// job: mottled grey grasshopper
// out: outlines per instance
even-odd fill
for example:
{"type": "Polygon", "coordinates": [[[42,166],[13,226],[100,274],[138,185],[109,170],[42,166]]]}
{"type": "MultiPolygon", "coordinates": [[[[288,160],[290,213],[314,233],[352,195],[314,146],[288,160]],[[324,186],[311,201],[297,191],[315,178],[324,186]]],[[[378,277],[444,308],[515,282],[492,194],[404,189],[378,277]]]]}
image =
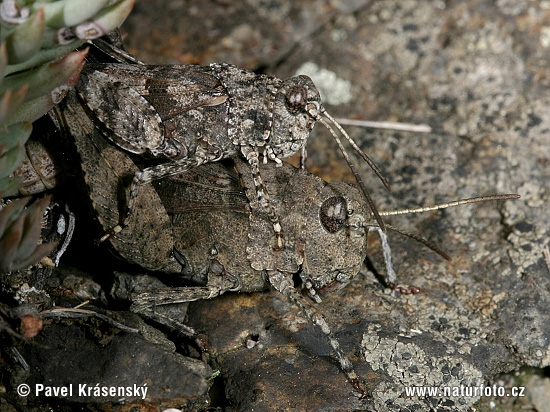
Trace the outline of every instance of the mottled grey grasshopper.
{"type": "MultiPolygon", "coordinates": [[[[360,185],[368,204],[380,227],[384,230],[384,224],[360,177],[356,172],[332,124],[371,167],[389,190],[389,184],[377,167],[322,106],[319,92],[309,77],[301,75],[284,80],[271,76],[258,74],[229,64],[212,64],[208,66],[178,65],[150,66],[139,64],[131,57],[132,64],[88,64],[83,71],[77,88],[79,95],[107,137],[120,148],[135,154],[147,154],[170,160],[136,172],[132,181],[126,216],[107,232],[106,238],[119,231],[127,224],[134,207],[134,200],[140,187],[162,177],[180,174],[193,167],[223,159],[242,156],[251,167],[255,190],[250,196],[256,197],[269,214],[277,242],[270,248],[283,251],[283,233],[279,218],[270,203],[270,196],[260,173],[260,155],[265,163],[270,160],[281,166],[281,160],[301,150],[304,159],[307,140],[315,123],[319,121],[331,132],[360,185]]],[[[128,60],[127,54],[121,55],[121,60],[128,60]]]]}

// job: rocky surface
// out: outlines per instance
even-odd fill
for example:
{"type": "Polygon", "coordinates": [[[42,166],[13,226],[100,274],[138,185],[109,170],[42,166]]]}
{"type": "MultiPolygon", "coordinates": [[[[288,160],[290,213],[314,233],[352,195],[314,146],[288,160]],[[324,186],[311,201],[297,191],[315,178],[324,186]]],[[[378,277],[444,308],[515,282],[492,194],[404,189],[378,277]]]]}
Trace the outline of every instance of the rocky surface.
{"type": "MultiPolygon", "coordinates": [[[[149,63],[206,63],[224,61],[285,78],[301,72],[310,75],[322,91],[328,112],[335,116],[356,119],[426,123],[434,130],[428,134],[345,127],[389,177],[393,191],[389,195],[365,164],[355,161],[380,210],[416,207],[461,198],[498,193],[520,193],[520,200],[457,207],[441,211],[385,219],[394,226],[428,237],[453,257],[449,263],[412,240],[390,232],[394,263],[401,282],[421,287],[422,293],[406,296],[383,288],[375,275],[385,270],[377,237],[369,237],[369,260],[361,274],[343,289],[322,293],[319,307],[371,392],[367,399],[360,399],[338,367],[322,334],[305,319],[301,312],[276,292],[230,295],[191,304],[186,322],[207,337],[212,369],[220,371],[209,401],[186,404],[189,410],[208,404],[229,410],[358,411],[469,411],[474,406],[480,410],[513,410],[526,402],[524,398],[464,396],[406,396],[404,387],[419,386],[448,387],[502,385],[508,390],[523,377],[503,378],[503,373],[526,366],[541,368],[550,366],[549,278],[550,259],[543,256],[549,245],[548,182],[550,178],[549,131],[550,3],[543,1],[327,1],[173,1],[139,2],[124,27],[130,51],[149,63]]],[[[330,181],[354,181],[329,134],[317,124],[308,146],[308,169],[330,181]]],[[[544,411],[543,389],[549,378],[543,374],[528,379],[533,410],[544,411]]],[[[195,399],[203,399],[205,388],[196,383],[195,399]]],[[[157,397],[142,407],[161,408],[157,397]]],[[[56,331],[45,325],[42,340],[56,331]]],[[[201,364],[200,379],[205,379],[209,368],[201,364]]],[[[157,351],[167,351],[167,343],[157,344],[157,351]]],[[[127,336],[128,344],[137,345],[135,337],[127,336]]]]}
{"type": "MultiPolygon", "coordinates": [[[[230,296],[193,305],[190,323],[208,335],[219,357],[227,396],[237,409],[349,410],[371,408],[378,410],[468,410],[480,397],[409,398],[403,394],[405,385],[453,386],[490,384],[499,374],[525,365],[544,367],[550,364],[548,308],[549,301],[548,264],[542,252],[548,245],[548,213],[542,212],[548,199],[549,157],[548,77],[550,36],[546,27],[550,16],[546,2],[472,1],[465,2],[379,1],[284,2],[210,2],[204,9],[195,2],[163,2],[152,7],[141,3],[126,24],[130,48],[149,62],[206,63],[223,60],[284,78],[301,72],[310,75],[322,91],[329,114],[355,119],[428,123],[434,130],[429,134],[347,128],[354,139],[378,162],[392,183],[393,193],[387,194],[365,164],[358,163],[381,210],[415,207],[454,199],[496,193],[520,193],[521,200],[469,206],[386,220],[395,226],[424,235],[450,253],[454,260],[447,263],[415,242],[396,234],[391,237],[395,265],[402,282],[422,287],[421,295],[404,296],[384,290],[369,271],[342,290],[324,294],[321,308],[374,395],[370,401],[359,401],[328,355],[328,347],[318,333],[276,293],[246,296],[230,296]],[[165,26],[174,27],[177,34],[166,36],[165,26]],[[156,19],[166,23],[162,28],[148,23],[156,19]],[[245,345],[252,336],[256,345],[245,345]]],[[[308,169],[330,180],[353,180],[330,137],[319,124],[310,139],[308,169]]],[[[378,242],[373,238],[370,269],[383,272],[378,242]]]]}

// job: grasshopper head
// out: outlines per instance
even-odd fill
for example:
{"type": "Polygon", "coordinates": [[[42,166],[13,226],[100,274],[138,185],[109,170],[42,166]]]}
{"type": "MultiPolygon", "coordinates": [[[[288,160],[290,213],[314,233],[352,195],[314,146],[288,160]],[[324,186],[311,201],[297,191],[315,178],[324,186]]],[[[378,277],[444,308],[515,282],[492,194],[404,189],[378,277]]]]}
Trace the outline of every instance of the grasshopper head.
{"type": "Polygon", "coordinates": [[[317,115],[321,108],[321,102],[320,95],[312,80],[304,74],[284,80],[277,92],[274,103],[273,112],[273,120],[269,143],[272,150],[272,156],[279,158],[285,158],[292,155],[302,148],[306,143],[310,133],[315,124],[317,115]],[[316,114],[313,117],[311,113],[316,114]]]}
{"type": "Polygon", "coordinates": [[[358,273],[366,255],[366,245],[367,233],[364,222],[371,216],[362,194],[356,186],[344,183],[330,183],[325,186],[319,195],[316,203],[319,207],[315,210],[311,210],[306,229],[306,240],[303,265],[304,280],[310,280],[316,290],[336,282],[346,283],[358,273]]]}

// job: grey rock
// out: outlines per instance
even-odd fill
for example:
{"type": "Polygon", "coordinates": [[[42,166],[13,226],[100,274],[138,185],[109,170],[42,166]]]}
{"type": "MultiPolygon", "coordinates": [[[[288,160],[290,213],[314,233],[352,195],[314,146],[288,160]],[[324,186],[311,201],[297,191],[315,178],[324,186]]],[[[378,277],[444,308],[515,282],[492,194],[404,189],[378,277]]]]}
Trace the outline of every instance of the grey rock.
{"type": "MultiPolygon", "coordinates": [[[[119,404],[180,405],[201,399],[203,403],[210,384],[208,380],[212,375],[212,370],[204,363],[198,360],[185,357],[175,352],[170,346],[150,342],[139,334],[121,332],[107,326],[102,321],[87,320],[66,319],[62,321],[47,322],[43,329],[32,345],[18,345],[18,351],[27,364],[26,373],[16,373],[21,367],[15,367],[10,384],[15,387],[24,382],[31,387],[31,394],[23,400],[29,408],[41,403],[48,405],[62,405],[95,404],[100,408],[119,404]],[[37,385],[70,388],[71,392],[56,395],[48,394],[45,389],[40,392],[36,391],[37,385]],[[111,388],[132,388],[121,395],[107,392],[95,393],[96,387],[107,390],[111,388]],[[147,388],[146,397],[142,397],[142,391],[136,397],[133,387],[147,388]]],[[[127,316],[123,321],[127,323],[131,320],[127,316]]],[[[125,317],[122,312],[117,317],[125,317]]],[[[136,316],[129,314],[130,318],[136,316]]]]}

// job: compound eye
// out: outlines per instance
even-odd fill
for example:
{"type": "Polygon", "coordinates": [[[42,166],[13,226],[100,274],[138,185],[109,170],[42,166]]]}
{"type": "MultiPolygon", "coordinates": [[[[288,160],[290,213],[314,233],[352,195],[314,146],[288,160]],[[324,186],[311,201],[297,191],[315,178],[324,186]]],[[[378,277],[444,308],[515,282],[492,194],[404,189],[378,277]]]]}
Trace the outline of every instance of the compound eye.
{"type": "Polygon", "coordinates": [[[342,196],[334,196],[324,201],[320,210],[320,221],[324,228],[330,233],[335,233],[341,230],[345,225],[347,213],[347,202],[342,196]]]}
{"type": "Polygon", "coordinates": [[[307,99],[307,91],[305,87],[300,85],[296,85],[291,87],[288,91],[285,96],[285,104],[288,110],[291,114],[296,115],[300,113],[304,113],[306,111],[307,99]]]}

